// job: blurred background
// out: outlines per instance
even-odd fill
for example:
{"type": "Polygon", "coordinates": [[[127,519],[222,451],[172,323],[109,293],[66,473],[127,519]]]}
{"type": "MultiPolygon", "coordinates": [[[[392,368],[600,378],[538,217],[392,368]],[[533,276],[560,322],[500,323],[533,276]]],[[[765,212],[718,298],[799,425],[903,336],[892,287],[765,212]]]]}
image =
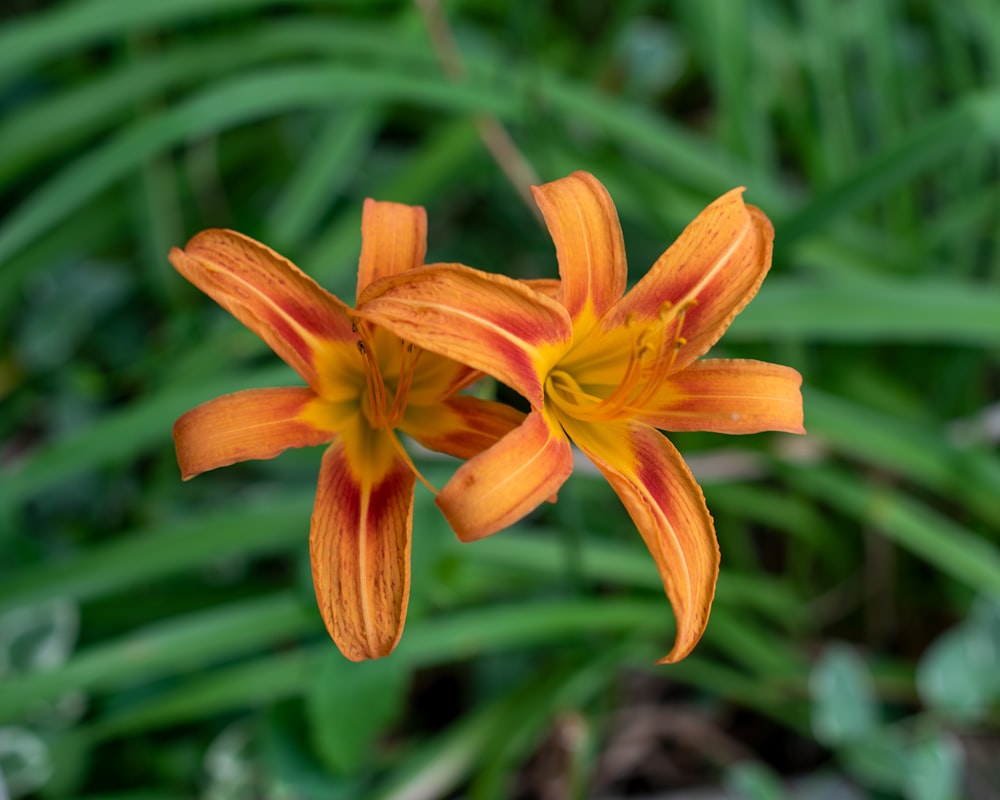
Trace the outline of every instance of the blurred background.
{"type": "MultiPolygon", "coordinates": [[[[360,0],[5,0],[0,7],[0,796],[97,800],[403,798],[905,798],[1000,798],[1000,185],[1000,10],[993,0],[442,1],[360,0]],[[620,213],[634,281],[706,203],[738,184],[775,222],[774,270],[714,354],[779,361],[803,373],[807,436],[673,436],[703,485],[721,540],[723,571],[707,636],[684,663],[656,667],[673,638],[673,619],[650,557],[610,488],[586,471],[574,476],[553,504],[495,538],[460,547],[421,486],[415,503],[412,603],[403,642],[388,660],[349,664],[323,632],[308,570],[308,523],[321,449],[309,449],[180,481],[169,434],[175,417],[202,401],[239,388],[295,384],[299,379],[246,330],[172,271],[165,254],[204,227],[233,227],[279,250],[345,300],[352,300],[364,197],[425,205],[430,221],[428,260],[458,261],[524,278],[555,276],[553,245],[522,196],[525,171],[547,181],[584,168],[607,184],[620,213]],[[481,131],[506,131],[514,147],[494,155],[481,131]]],[[[421,460],[422,470],[440,486],[454,465],[421,460]]]]}

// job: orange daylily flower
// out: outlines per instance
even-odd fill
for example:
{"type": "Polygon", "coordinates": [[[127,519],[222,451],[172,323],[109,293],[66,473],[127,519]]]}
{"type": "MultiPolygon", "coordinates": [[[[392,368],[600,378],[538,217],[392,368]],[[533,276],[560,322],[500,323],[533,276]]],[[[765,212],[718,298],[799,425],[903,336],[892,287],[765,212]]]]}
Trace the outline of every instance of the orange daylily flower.
{"type": "Polygon", "coordinates": [[[742,189],[733,190],[709,205],[627,294],[624,244],[616,209],[604,187],[592,175],[583,172],[532,189],[556,247],[562,291],[553,300],[503,276],[486,274],[460,265],[434,265],[373,284],[361,298],[364,317],[423,347],[483,370],[520,392],[533,406],[524,423],[491,448],[462,465],[436,500],[462,540],[475,540],[511,524],[556,492],[572,471],[571,440],[596,464],[620,497],[655,560],[678,623],[675,644],[663,661],[674,662],[688,654],[705,630],[718,574],[719,551],[713,524],[701,490],[676,449],[658,430],[748,433],[770,430],[804,433],[800,376],[794,369],[753,360],[701,359],[757,290],[770,266],[773,229],[763,212],[742,202],[742,189]]]}
{"type": "MultiPolygon", "coordinates": [[[[394,432],[400,429],[426,447],[465,459],[479,453],[517,426],[524,416],[502,404],[455,393],[482,375],[473,369],[416,347],[357,317],[351,309],[270,248],[231,230],[207,230],[195,236],[184,250],[173,248],[169,261],[185,277],[258,335],[305,380],[307,387],[246,390],[212,400],[181,416],[174,426],[174,441],[183,479],[242,460],[271,458],[291,447],[330,444],[323,457],[310,532],[311,563],[318,604],[329,633],[347,659],[359,660],[384,656],[393,650],[402,633],[409,595],[412,509],[416,470],[394,432]]],[[[427,216],[422,208],[367,200],[364,206],[358,293],[375,279],[402,274],[424,263],[427,216]]]]}

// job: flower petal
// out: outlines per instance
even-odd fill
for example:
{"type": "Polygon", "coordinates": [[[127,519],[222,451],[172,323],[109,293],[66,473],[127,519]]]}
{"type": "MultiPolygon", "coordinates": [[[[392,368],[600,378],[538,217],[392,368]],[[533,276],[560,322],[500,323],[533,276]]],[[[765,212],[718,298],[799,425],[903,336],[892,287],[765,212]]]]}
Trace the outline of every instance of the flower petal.
{"type": "Polygon", "coordinates": [[[661,319],[667,324],[679,314],[684,314],[679,334],[686,342],[677,352],[672,369],[680,370],[705,353],[721,336],[739,311],[752,299],[770,267],[773,235],[773,229],[767,217],[757,208],[745,205],[742,196],[743,189],[734,189],[712,203],[690,224],[643,278],[612,308],[601,324],[602,332],[620,328],[631,318],[633,323],[661,319]]]}
{"type": "Polygon", "coordinates": [[[661,662],[675,662],[685,657],[699,640],[706,626],[718,576],[719,552],[713,523],[700,488],[678,452],[662,434],[641,423],[587,424],[569,418],[561,419],[567,433],[605,476],[620,498],[646,544],[657,566],[677,621],[676,641],[670,652],[661,662]]]}
{"type": "Polygon", "coordinates": [[[439,493],[436,502],[461,540],[468,542],[485,537],[515,523],[543,502],[553,497],[572,471],[572,452],[569,442],[555,423],[546,419],[542,412],[536,410],[531,412],[520,426],[500,440],[497,444],[465,463],[439,493]]]}
{"type": "Polygon", "coordinates": [[[399,428],[426,448],[462,459],[470,459],[492,446],[522,423],[526,415],[502,403],[490,401],[467,395],[455,395],[440,403],[430,406],[416,406],[411,403],[399,428]]]}
{"type": "Polygon", "coordinates": [[[191,239],[184,251],[173,247],[169,257],[172,264],[182,275],[217,302],[261,338],[312,387],[319,392],[324,381],[337,380],[338,376],[319,373],[348,359],[347,348],[353,349],[357,340],[346,312],[346,306],[291,263],[264,245],[233,231],[213,229],[201,232],[191,239]],[[327,351],[338,346],[345,348],[342,357],[331,357],[327,351]]]}
{"type": "Polygon", "coordinates": [[[246,390],[214,399],[200,405],[180,417],[172,428],[177,456],[183,479],[187,480],[202,472],[246,460],[273,458],[288,448],[319,445],[330,442],[336,434],[328,427],[319,425],[309,411],[318,398],[311,389],[295,387],[246,390]]]}
{"type": "Polygon", "coordinates": [[[562,291],[560,279],[542,278],[535,279],[519,279],[519,282],[540,293],[556,301],[560,301],[562,291]]]}
{"type": "Polygon", "coordinates": [[[369,198],[364,201],[361,229],[362,233],[362,246],[358,272],[357,291],[358,296],[373,281],[423,265],[426,249],[427,218],[424,208],[389,202],[380,202],[369,198]]]}
{"type": "Polygon", "coordinates": [[[627,281],[627,269],[623,237],[616,208],[605,188],[593,175],[580,171],[569,176],[531,189],[556,247],[562,287],[561,299],[575,324],[577,336],[585,333],[624,293],[627,281]]]}
{"type": "Polygon", "coordinates": [[[572,330],[569,318],[560,304],[520,283],[500,275],[488,274],[457,264],[427,266],[374,283],[359,299],[357,315],[390,330],[402,339],[492,375],[521,393],[535,406],[542,405],[544,376],[571,342],[572,330]]]}
{"type": "Polygon", "coordinates": [[[731,359],[709,359],[695,362],[685,369],[671,375],[658,386],[656,394],[646,403],[639,419],[654,427],[670,431],[706,431],[734,434],[744,434],[765,431],[783,431],[793,433],[804,433],[800,374],[792,368],[760,361],[731,359]]]}
{"type": "Polygon", "coordinates": [[[405,461],[395,453],[386,433],[358,426],[357,431],[337,439],[323,457],[310,534],[310,549],[314,586],[321,614],[329,633],[345,657],[355,662],[388,655],[399,641],[404,625],[409,595],[411,531],[415,476],[405,461]]]}

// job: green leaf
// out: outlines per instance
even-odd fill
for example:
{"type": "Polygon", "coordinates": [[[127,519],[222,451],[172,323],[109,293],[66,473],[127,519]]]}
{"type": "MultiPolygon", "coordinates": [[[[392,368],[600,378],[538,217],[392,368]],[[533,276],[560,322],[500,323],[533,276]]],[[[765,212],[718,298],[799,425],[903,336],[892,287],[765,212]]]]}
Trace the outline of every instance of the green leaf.
{"type": "Polygon", "coordinates": [[[0,615],[0,676],[50,670],[64,664],[76,646],[79,628],[79,611],[76,605],[67,601],[65,597],[53,597],[57,593],[50,586],[48,596],[40,599],[36,605],[8,610],[0,615]]]}
{"type": "Polygon", "coordinates": [[[6,508],[15,506],[27,498],[85,470],[133,457],[158,443],[168,441],[174,420],[179,416],[199,403],[219,395],[253,386],[274,386],[286,384],[295,377],[286,367],[240,374],[236,373],[218,375],[206,380],[203,376],[197,383],[186,382],[152,391],[144,398],[105,416],[91,426],[39,447],[13,471],[3,476],[4,491],[0,501],[0,514],[6,508]]]}
{"type": "Polygon", "coordinates": [[[820,500],[840,509],[868,525],[876,527],[881,533],[943,572],[972,588],[991,597],[1000,597],[1000,551],[993,543],[902,492],[868,484],[856,476],[847,475],[831,469],[800,467],[786,473],[786,480],[820,500]]]}
{"type": "Polygon", "coordinates": [[[887,791],[899,792],[904,784],[908,767],[909,752],[908,743],[898,731],[890,728],[878,728],[865,737],[850,742],[846,742],[838,748],[837,755],[847,771],[869,786],[887,791]]]}
{"type": "Polygon", "coordinates": [[[73,690],[97,690],[132,686],[161,677],[200,669],[247,652],[315,630],[318,625],[318,615],[296,596],[282,593],[186,615],[147,627],[136,633],[80,651],[77,656],[58,669],[33,673],[4,681],[0,688],[0,720],[12,719],[32,708],[43,706],[61,693],[73,690]]]}
{"type": "Polygon", "coordinates": [[[966,723],[981,720],[990,710],[991,706],[1000,696],[1000,641],[988,627],[969,619],[965,624],[948,631],[933,642],[919,662],[916,677],[918,691],[925,705],[949,718],[966,723]]]}
{"type": "Polygon", "coordinates": [[[314,492],[310,491],[285,495],[257,496],[252,501],[226,505],[199,515],[146,530],[126,532],[111,543],[93,547],[72,559],[25,568],[6,577],[0,587],[0,611],[39,602],[55,595],[80,601],[111,594],[186,570],[198,569],[216,559],[251,556],[300,543],[304,553],[307,548],[310,512],[314,492]]]}
{"type": "Polygon", "coordinates": [[[803,395],[807,429],[837,452],[883,468],[905,477],[945,497],[961,502],[987,520],[1000,519],[1000,460],[996,453],[961,448],[949,441],[944,431],[871,408],[813,387],[804,387],[803,395]]]}
{"type": "Polygon", "coordinates": [[[173,688],[143,696],[140,700],[106,714],[85,729],[86,736],[93,742],[187,721],[195,721],[221,713],[266,706],[289,697],[301,696],[311,684],[322,658],[329,653],[332,643],[325,641],[321,644],[255,658],[242,663],[190,676],[173,688]]]}
{"type": "Polygon", "coordinates": [[[442,110],[492,113],[507,117],[517,108],[512,98],[483,87],[451,84],[440,78],[391,70],[380,71],[370,68],[322,66],[282,67],[244,74],[211,87],[165,111],[144,118],[57,172],[0,223],[0,262],[6,260],[117,179],[135,169],[147,159],[181,143],[241,124],[291,111],[389,99],[402,100],[442,110]]]}
{"type": "Polygon", "coordinates": [[[0,791],[5,791],[1,796],[6,797],[5,787],[9,788],[15,797],[28,794],[42,787],[48,780],[53,769],[50,748],[42,738],[27,728],[10,726],[0,728],[0,791]]]}
{"type": "Polygon", "coordinates": [[[742,800],[785,800],[788,796],[779,777],[771,768],[760,762],[745,761],[737,764],[726,771],[725,784],[728,790],[742,800]]]}
{"type": "Polygon", "coordinates": [[[860,286],[852,282],[820,281],[775,277],[768,280],[754,300],[736,319],[726,334],[726,341],[788,340],[826,342],[947,342],[989,347],[1000,345],[1000,327],[997,323],[997,293],[981,285],[938,279],[873,279],[860,286]]]}
{"type": "MultiPolygon", "coordinates": [[[[159,28],[183,21],[215,16],[236,10],[270,5],[274,0],[172,0],[168,2],[123,3],[119,0],[86,0],[64,5],[48,13],[31,15],[5,25],[0,35],[0,75],[12,77],[41,61],[103,39],[121,36],[138,30],[159,28]]],[[[306,0],[298,0],[304,5],[312,5],[306,0]]]]}
{"type": "Polygon", "coordinates": [[[340,774],[349,775],[357,772],[372,760],[375,743],[391,724],[399,718],[404,709],[409,680],[409,671],[402,659],[384,658],[373,661],[354,663],[347,660],[332,646],[321,658],[318,670],[306,692],[306,708],[315,750],[327,766],[340,774]]]}
{"type": "Polygon", "coordinates": [[[812,670],[809,683],[812,706],[812,726],[817,740],[828,746],[835,746],[854,742],[872,733],[877,728],[879,716],[871,673],[866,664],[853,649],[844,645],[831,645],[825,648],[812,670]]]}
{"type": "Polygon", "coordinates": [[[958,741],[946,731],[940,731],[919,740],[909,750],[904,778],[904,796],[909,800],[956,800],[962,796],[963,766],[962,748],[958,741]]]}
{"type": "Polygon", "coordinates": [[[785,245],[804,235],[829,227],[832,221],[862,208],[899,187],[919,174],[965,148],[986,145],[994,141],[1000,131],[1000,92],[987,91],[965,95],[952,107],[939,112],[912,128],[899,142],[868,161],[832,188],[820,193],[803,208],[776,224],[785,245]]]}
{"type": "Polygon", "coordinates": [[[339,192],[347,181],[363,164],[376,134],[380,117],[373,107],[360,107],[344,112],[332,113],[316,139],[300,157],[295,171],[290,177],[272,213],[268,226],[270,246],[281,252],[288,248],[298,248],[306,237],[329,211],[339,192]]]}

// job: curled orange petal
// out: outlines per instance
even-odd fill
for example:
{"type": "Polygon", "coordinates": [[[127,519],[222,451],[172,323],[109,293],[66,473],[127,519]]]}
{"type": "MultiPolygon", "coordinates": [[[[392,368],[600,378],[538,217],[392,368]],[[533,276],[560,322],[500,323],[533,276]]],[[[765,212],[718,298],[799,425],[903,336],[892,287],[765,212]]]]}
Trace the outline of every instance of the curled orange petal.
{"type": "Polygon", "coordinates": [[[555,494],[572,472],[573,461],[570,444],[557,425],[550,421],[539,411],[532,411],[520,426],[504,437],[495,445],[462,465],[437,496],[436,502],[461,540],[472,541],[487,536],[513,524],[555,494]]]}
{"type": "Polygon", "coordinates": [[[564,418],[563,424],[571,438],[601,471],[615,490],[644,540],[655,562],[676,617],[677,631],[674,646],[661,662],[675,662],[685,657],[698,642],[706,627],[718,577],[719,551],[713,523],[700,488],[678,452],[662,434],[642,423],[592,424],[564,418]]]}
{"type": "Polygon", "coordinates": [[[713,202],[689,225],[642,279],[615,305],[600,324],[603,331],[624,327],[629,319],[636,321],[678,319],[678,335],[684,340],[673,363],[673,370],[682,369],[706,352],[716,342],[739,312],[754,296],[770,267],[774,229],[762,211],[743,202],[742,189],[734,189],[713,202]]]}
{"type": "Polygon", "coordinates": [[[357,294],[360,295],[369,283],[387,276],[401,273],[413,268],[423,265],[426,249],[427,218],[424,208],[396,203],[375,201],[369,198],[364,201],[361,230],[363,235],[357,282],[357,294]]]}
{"type": "Polygon", "coordinates": [[[402,634],[409,597],[412,511],[415,477],[405,460],[395,454],[385,434],[370,430],[359,434],[363,439],[349,444],[338,438],[323,457],[311,526],[310,545],[312,571],[318,606],[329,633],[345,657],[353,661],[384,657],[394,649],[402,634]],[[351,457],[359,450],[365,452],[367,461],[358,462],[351,457]]]}
{"type": "Polygon", "coordinates": [[[308,388],[271,388],[246,390],[214,399],[200,405],[180,417],[174,425],[173,435],[177,457],[183,479],[187,480],[202,472],[246,460],[273,458],[288,448],[318,445],[330,442],[335,434],[329,429],[318,426],[309,417],[310,405],[316,401],[316,394],[308,388]]]}
{"type": "Polygon", "coordinates": [[[490,374],[525,396],[533,405],[542,406],[542,379],[571,341],[572,329],[568,315],[559,303],[514,280],[502,276],[483,273],[461,265],[449,264],[429,266],[373,283],[359,299],[357,315],[390,330],[402,339],[490,374]]]}
{"type": "Polygon", "coordinates": [[[469,459],[490,447],[523,422],[525,415],[504,404],[467,395],[456,395],[436,405],[430,406],[409,406],[401,426],[402,430],[426,448],[462,459],[469,459]]]}
{"type": "Polygon", "coordinates": [[[569,176],[531,189],[556,247],[562,289],[561,300],[576,325],[576,335],[582,334],[623,295],[627,281],[627,269],[623,237],[616,209],[604,186],[593,176],[585,172],[576,172],[569,176]]]}
{"type": "Polygon", "coordinates": [[[706,359],[692,364],[685,369],[666,378],[658,385],[656,393],[645,403],[637,417],[654,427],[670,431],[706,431],[731,434],[745,434],[769,431],[804,433],[800,374],[794,369],[781,365],[752,360],[724,359],[706,359]]]}
{"type": "Polygon", "coordinates": [[[199,233],[189,241],[185,249],[173,248],[169,256],[172,265],[186,278],[259,336],[313,388],[319,391],[326,376],[320,374],[320,362],[332,363],[339,359],[322,358],[323,351],[331,347],[354,348],[356,339],[345,305],[287,260],[266,246],[234,231],[211,229],[199,233]]]}

